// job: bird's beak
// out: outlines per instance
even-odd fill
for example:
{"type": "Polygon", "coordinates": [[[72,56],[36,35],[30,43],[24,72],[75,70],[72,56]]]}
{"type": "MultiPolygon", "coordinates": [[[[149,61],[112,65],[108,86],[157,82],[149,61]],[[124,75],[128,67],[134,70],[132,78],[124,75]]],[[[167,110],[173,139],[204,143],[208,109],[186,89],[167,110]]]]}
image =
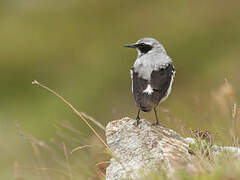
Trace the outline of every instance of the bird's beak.
{"type": "Polygon", "coordinates": [[[125,47],[132,48],[136,48],[137,46],[138,45],[134,43],[132,44],[127,44],[123,46],[125,47]]]}

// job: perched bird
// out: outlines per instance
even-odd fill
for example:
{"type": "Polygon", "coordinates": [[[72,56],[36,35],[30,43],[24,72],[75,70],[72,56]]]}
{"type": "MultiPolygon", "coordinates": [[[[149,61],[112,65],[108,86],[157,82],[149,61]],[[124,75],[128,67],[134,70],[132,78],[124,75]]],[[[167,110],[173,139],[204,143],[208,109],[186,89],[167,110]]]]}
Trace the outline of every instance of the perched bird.
{"type": "Polygon", "coordinates": [[[166,51],[163,46],[156,40],[152,38],[144,38],[139,40],[135,43],[125,45],[125,47],[134,48],[137,50],[138,54],[137,58],[134,64],[132,69],[130,70],[132,82],[132,91],[136,105],[137,105],[138,109],[139,107],[136,119],[137,121],[137,125],[139,124],[140,116],[140,111],[149,112],[153,109],[155,113],[156,119],[156,125],[159,125],[158,117],[156,108],[158,104],[167,99],[171,91],[172,85],[174,78],[175,74],[175,70],[171,58],[167,55],[166,51]]]}

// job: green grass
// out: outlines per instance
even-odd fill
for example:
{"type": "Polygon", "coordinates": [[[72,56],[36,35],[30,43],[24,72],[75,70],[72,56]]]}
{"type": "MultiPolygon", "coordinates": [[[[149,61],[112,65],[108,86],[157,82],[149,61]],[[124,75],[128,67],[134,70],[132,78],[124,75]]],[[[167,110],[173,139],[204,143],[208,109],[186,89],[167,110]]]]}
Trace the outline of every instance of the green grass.
{"type": "MultiPolygon", "coordinates": [[[[53,125],[55,128],[59,139],[50,139],[50,142],[41,141],[31,136],[26,136],[17,123],[17,127],[19,134],[27,143],[30,146],[33,164],[23,165],[16,160],[14,164],[14,175],[15,179],[27,178],[44,179],[68,179],[72,180],[77,179],[105,179],[105,170],[109,163],[110,158],[114,156],[109,148],[105,143],[100,134],[96,132],[95,128],[97,127],[104,132],[105,130],[99,126],[94,127],[88,123],[87,116],[80,113],[68,102],[61,96],[47,87],[35,81],[34,84],[38,85],[54,94],[70,107],[87,125],[91,130],[95,136],[84,136],[84,134],[78,130],[69,122],[57,122],[53,125]]],[[[236,180],[240,178],[240,165],[239,158],[230,153],[224,152],[218,155],[214,154],[213,146],[220,142],[215,141],[217,135],[206,130],[199,130],[192,130],[191,135],[195,140],[194,144],[189,144],[189,152],[192,156],[192,167],[187,167],[182,169],[178,169],[173,173],[160,168],[159,172],[152,172],[146,177],[141,178],[142,180],[146,179],[151,180],[163,179],[170,180],[216,180],[223,179],[236,180]]],[[[239,110],[234,100],[234,90],[231,84],[226,80],[224,84],[214,93],[215,103],[215,107],[219,106],[223,114],[229,113],[229,117],[232,122],[228,130],[232,140],[231,144],[239,147],[239,126],[238,126],[240,118],[239,110]]],[[[96,120],[92,119],[95,125],[98,124],[96,120]]],[[[174,118],[169,116],[169,119],[174,118]]],[[[169,113],[166,109],[164,111],[169,113]]]]}
{"type": "MultiPolygon", "coordinates": [[[[89,0],[43,0],[39,1],[17,0],[1,0],[0,5],[0,101],[0,179],[14,179],[14,165],[30,167],[30,169],[24,169],[18,168],[15,175],[21,179],[66,179],[67,177],[50,170],[33,170],[32,168],[44,168],[57,169],[69,175],[62,146],[63,141],[69,153],[78,146],[91,145],[95,146],[80,150],[70,155],[69,162],[73,171],[73,176],[79,179],[94,178],[99,170],[97,163],[108,161],[110,156],[105,154],[104,148],[100,145],[91,131],[81,120],[60,101],[46,92],[32,87],[31,81],[36,79],[61,93],[77,108],[96,118],[105,127],[107,122],[127,116],[134,118],[136,114],[136,108],[133,101],[129,71],[133,64],[136,52],[123,49],[122,44],[131,43],[142,37],[149,36],[156,38],[162,43],[173,60],[177,72],[171,95],[159,108],[159,116],[162,125],[175,130],[184,136],[191,136],[191,130],[199,129],[206,130],[216,135],[214,142],[220,145],[238,145],[239,127],[238,113],[233,112],[235,106],[238,112],[240,90],[239,59],[240,35],[239,12],[240,1],[229,0],[226,4],[225,0],[198,1],[187,0],[177,1],[170,1],[162,0],[150,2],[146,1],[108,0],[97,1],[89,0]],[[35,145],[39,149],[38,156],[33,149],[33,143],[27,138],[23,138],[16,127],[16,122],[27,137],[31,136],[42,141],[52,149],[49,153],[44,147],[35,145]],[[226,77],[232,85],[232,90],[223,85],[226,77]],[[62,125],[63,123],[74,128],[74,132],[62,125]]],[[[143,113],[141,117],[154,122],[154,113],[143,113]]],[[[103,138],[105,133],[94,124],[89,122],[103,138]]]]}

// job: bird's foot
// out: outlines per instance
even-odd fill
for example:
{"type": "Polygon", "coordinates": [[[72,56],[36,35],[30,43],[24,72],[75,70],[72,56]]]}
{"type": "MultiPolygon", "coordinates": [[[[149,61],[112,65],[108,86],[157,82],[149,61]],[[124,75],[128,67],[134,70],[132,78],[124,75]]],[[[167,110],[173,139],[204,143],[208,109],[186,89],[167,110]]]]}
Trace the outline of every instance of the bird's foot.
{"type": "Polygon", "coordinates": [[[155,122],[151,124],[154,126],[159,126],[159,122],[155,122]]]}
{"type": "Polygon", "coordinates": [[[156,122],[152,124],[155,126],[159,126],[159,122],[156,108],[154,108],[154,110],[156,118],[156,122]]]}
{"type": "Polygon", "coordinates": [[[134,122],[134,125],[137,127],[141,122],[139,117],[137,117],[136,120],[136,122],[134,122]]]}

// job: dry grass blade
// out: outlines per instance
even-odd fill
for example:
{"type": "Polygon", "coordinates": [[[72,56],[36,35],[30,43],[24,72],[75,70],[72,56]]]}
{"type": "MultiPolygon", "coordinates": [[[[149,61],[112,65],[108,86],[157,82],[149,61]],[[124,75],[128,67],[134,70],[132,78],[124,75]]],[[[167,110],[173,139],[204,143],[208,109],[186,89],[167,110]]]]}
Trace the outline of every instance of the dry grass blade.
{"type": "Polygon", "coordinates": [[[62,144],[64,153],[66,160],[67,167],[69,174],[70,179],[72,180],[73,178],[72,172],[71,169],[69,162],[69,159],[67,149],[65,144],[63,142],[62,144]]]}
{"type": "Polygon", "coordinates": [[[83,146],[79,146],[73,149],[70,153],[71,154],[79,150],[89,147],[93,147],[93,145],[85,145],[83,146]]]}
{"type": "MultiPolygon", "coordinates": [[[[19,135],[25,139],[28,145],[30,145],[31,149],[31,152],[35,161],[38,166],[44,166],[44,162],[43,161],[41,157],[40,159],[40,151],[39,147],[41,147],[45,146],[44,142],[39,141],[34,138],[30,136],[25,135],[22,130],[19,124],[17,123],[16,122],[16,127],[18,131],[19,135]]],[[[41,174],[42,178],[47,179],[45,180],[49,179],[48,174],[44,174],[41,170],[39,173],[41,174]]],[[[17,165],[16,167],[18,167],[17,165]]]]}
{"type": "Polygon", "coordinates": [[[103,164],[110,164],[112,162],[108,161],[103,161],[105,162],[100,162],[94,165],[96,165],[97,166],[103,164]]]}
{"type": "Polygon", "coordinates": [[[97,137],[99,140],[105,147],[109,152],[112,152],[108,145],[105,142],[92,126],[91,126],[82,114],[78,111],[76,109],[73,105],[66,100],[60,95],[51,89],[35,80],[32,83],[32,84],[37,85],[47,90],[58,97],[60,99],[72,109],[85,123],[93,132],[97,137]]]}
{"type": "Polygon", "coordinates": [[[88,115],[83,112],[81,112],[81,113],[84,117],[88,119],[94,123],[100,128],[105,131],[105,127],[100,123],[97,121],[92,117],[88,115]]]}
{"type": "Polygon", "coordinates": [[[65,128],[72,132],[81,136],[82,135],[81,132],[75,129],[69,125],[63,122],[56,122],[56,125],[55,125],[54,123],[55,127],[57,127],[55,126],[57,125],[61,125],[60,126],[65,128]]]}

